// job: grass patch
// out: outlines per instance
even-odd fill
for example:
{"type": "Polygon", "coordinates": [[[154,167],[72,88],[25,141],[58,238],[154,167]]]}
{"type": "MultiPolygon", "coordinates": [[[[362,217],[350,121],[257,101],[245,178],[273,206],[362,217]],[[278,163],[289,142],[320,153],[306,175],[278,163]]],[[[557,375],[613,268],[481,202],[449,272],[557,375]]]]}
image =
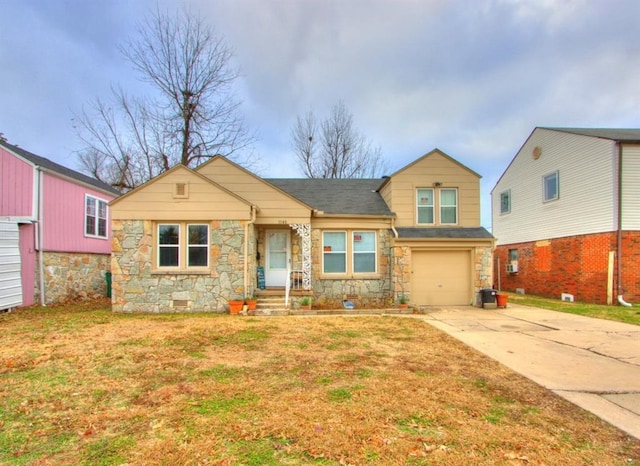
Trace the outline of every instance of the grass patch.
{"type": "Polygon", "coordinates": [[[640,325],[640,306],[628,307],[620,306],[561,301],[562,300],[512,293],[506,293],[508,296],[508,301],[513,303],[568,313],[603,319],[616,321],[638,325],[640,325]]]}
{"type": "Polygon", "coordinates": [[[0,464],[227,464],[231,465],[448,464],[492,465],[518,463],[518,458],[527,458],[528,464],[634,464],[640,456],[640,443],[419,320],[400,317],[245,318],[233,316],[175,314],[162,316],[110,314],[107,308],[29,308],[0,316],[3,343],[0,347],[0,464]]]}

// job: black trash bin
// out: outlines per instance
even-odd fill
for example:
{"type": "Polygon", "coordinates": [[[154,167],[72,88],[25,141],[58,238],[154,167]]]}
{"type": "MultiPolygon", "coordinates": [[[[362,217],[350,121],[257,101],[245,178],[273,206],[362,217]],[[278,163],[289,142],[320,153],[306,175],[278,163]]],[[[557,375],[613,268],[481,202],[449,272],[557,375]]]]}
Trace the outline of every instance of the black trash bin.
{"type": "Polygon", "coordinates": [[[493,289],[482,289],[481,292],[481,299],[482,307],[484,308],[486,303],[487,304],[491,304],[497,306],[496,300],[497,290],[493,289]]]}

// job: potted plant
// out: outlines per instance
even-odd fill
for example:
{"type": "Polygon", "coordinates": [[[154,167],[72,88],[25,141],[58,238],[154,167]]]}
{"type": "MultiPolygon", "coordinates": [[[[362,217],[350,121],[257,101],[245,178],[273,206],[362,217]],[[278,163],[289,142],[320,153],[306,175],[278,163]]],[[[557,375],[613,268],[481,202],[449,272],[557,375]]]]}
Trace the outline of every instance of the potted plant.
{"type": "Polygon", "coordinates": [[[251,296],[245,300],[246,305],[248,306],[248,310],[256,310],[257,304],[257,297],[255,296],[251,296]]]}
{"type": "Polygon", "coordinates": [[[244,300],[229,300],[228,302],[229,306],[229,310],[230,314],[239,314],[242,309],[244,304],[244,300]]]}
{"type": "Polygon", "coordinates": [[[308,296],[303,296],[299,302],[300,308],[300,309],[305,310],[310,310],[311,308],[311,298],[308,296]]]}
{"type": "Polygon", "coordinates": [[[398,307],[401,309],[405,309],[408,308],[408,300],[405,295],[401,295],[399,298],[399,303],[398,307]]]}

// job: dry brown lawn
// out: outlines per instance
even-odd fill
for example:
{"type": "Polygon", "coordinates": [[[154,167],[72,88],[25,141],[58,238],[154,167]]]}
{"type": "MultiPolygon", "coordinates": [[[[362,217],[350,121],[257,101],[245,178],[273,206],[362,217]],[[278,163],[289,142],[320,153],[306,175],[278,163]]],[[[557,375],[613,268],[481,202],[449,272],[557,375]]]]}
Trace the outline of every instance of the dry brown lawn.
{"type": "Polygon", "coordinates": [[[104,306],[20,310],[0,317],[0,463],[7,464],[252,465],[348,465],[378,464],[399,465],[439,464],[454,465],[619,465],[639,464],[639,442],[415,318],[389,316],[361,317],[294,317],[264,318],[210,315],[114,315],[104,306]]]}

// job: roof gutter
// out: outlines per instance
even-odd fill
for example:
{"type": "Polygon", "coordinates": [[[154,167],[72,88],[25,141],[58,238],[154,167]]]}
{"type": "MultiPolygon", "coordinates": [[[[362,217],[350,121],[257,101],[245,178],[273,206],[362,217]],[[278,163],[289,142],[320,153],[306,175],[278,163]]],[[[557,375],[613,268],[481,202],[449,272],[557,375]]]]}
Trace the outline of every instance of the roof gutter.
{"type": "Polygon", "coordinates": [[[622,201],[623,195],[622,186],[623,176],[622,178],[623,157],[622,142],[617,142],[618,153],[617,162],[618,166],[617,207],[617,276],[618,294],[617,299],[620,304],[627,307],[631,307],[633,305],[625,301],[623,297],[624,290],[622,284],[622,209],[622,201]]]}

